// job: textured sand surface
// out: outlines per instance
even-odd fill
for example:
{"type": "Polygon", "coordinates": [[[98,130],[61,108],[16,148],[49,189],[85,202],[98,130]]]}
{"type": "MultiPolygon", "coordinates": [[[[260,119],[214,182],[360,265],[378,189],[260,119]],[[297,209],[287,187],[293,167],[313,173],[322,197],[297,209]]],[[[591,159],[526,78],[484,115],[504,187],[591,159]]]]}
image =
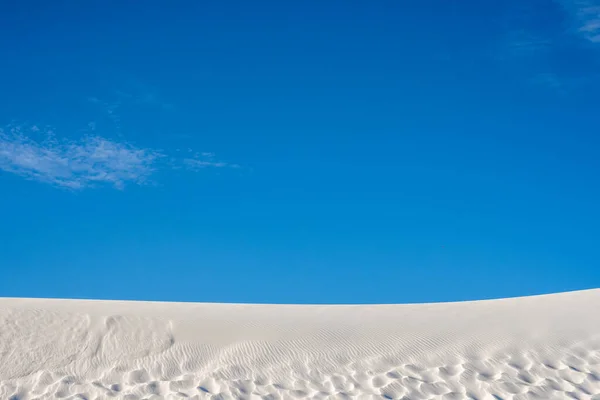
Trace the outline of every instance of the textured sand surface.
{"type": "Polygon", "coordinates": [[[600,289],[544,296],[475,302],[411,305],[334,306],[245,305],[26,299],[0,299],[0,399],[91,399],[112,398],[135,399],[292,399],[315,398],[460,399],[600,399],[600,289]]]}

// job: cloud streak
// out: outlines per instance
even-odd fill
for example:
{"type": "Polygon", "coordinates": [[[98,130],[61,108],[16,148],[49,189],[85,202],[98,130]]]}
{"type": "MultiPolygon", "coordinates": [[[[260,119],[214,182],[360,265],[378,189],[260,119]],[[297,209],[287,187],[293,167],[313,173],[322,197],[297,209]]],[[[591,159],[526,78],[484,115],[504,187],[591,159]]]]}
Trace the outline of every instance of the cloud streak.
{"type": "Polygon", "coordinates": [[[567,16],[569,25],[571,26],[570,32],[575,34],[586,41],[595,44],[600,44],[600,0],[554,0],[556,4],[562,7],[567,16]]]}
{"type": "Polygon", "coordinates": [[[159,169],[198,171],[207,168],[239,168],[239,165],[218,160],[213,153],[191,153],[185,157],[173,157],[162,151],[149,148],[140,148],[126,142],[112,140],[92,133],[75,140],[61,139],[57,137],[54,130],[48,127],[42,128],[35,125],[9,125],[0,129],[0,171],[12,173],[28,179],[50,184],[54,186],[75,190],[107,185],[121,190],[128,185],[144,185],[150,183],[151,175],[159,169]]]}
{"type": "Polygon", "coordinates": [[[113,135],[109,136],[100,133],[96,122],[88,122],[86,128],[79,131],[77,137],[57,136],[55,129],[47,126],[14,123],[0,128],[0,171],[11,173],[27,179],[50,184],[56,187],[78,190],[92,187],[109,186],[120,189],[130,185],[141,185],[152,183],[151,177],[156,171],[183,170],[196,172],[209,168],[238,168],[238,165],[222,161],[216,158],[215,154],[207,152],[194,152],[191,148],[184,153],[179,150],[172,152],[150,148],[139,147],[125,140],[121,132],[121,119],[119,111],[124,104],[157,106],[163,109],[168,107],[153,95],[135,96],[120,92],[115,102],[106,102],[94,97],[87,98],[90,102],[100,105],[107,114],[113,125],[113,135]]]}
{"type": "Polygon", "coordinates": [[[16,174],[25,178],[51,184],[56,186],[73,189],[81,189],[107,183],[116,188],[122,188],[129,184],[144,184],[155,169],[157,161],[165,156],[157,150],[139,148],[127,143],[114,141],[98,136],[86,136],[77,141],[61,140],[57,139],[52,129],[48,128],[41,129],[35,126],[26,127],[12,125],[0,130],[0,170],[16,174]]]}
{"type": "Polygon", "coordinates": [[[573,14],[578,33],[582,35],[583,38],[593,43],[600,44],[600,0],[577,0],[569,8],[573,14]]]}
{"type": "Polygon", "coordinates": [[[185,158],[182,161],[183,165],[189,169],[196,171],[205,168],[239,168],[239,165],[235,164],[228,163],[215,159],[215,155],[212,153],[204,152],[202,153],[197,153],[192,156],[193,157],[185,158]]]}
{"type": "Polygon", "coordinates": [[[510,27],[493,48],[494,59],[504,62],[520,75],[526,74],[530,83],[547,87],[563,94],[571,93],[575,89],[600,82],[597,71],[598,51],[597,44],[600,44],[600,0],[553,0],[551,4],[555,6],[554,19],[545,20],[543,25],[539,23],[539,14],[545,10],[526,9],[512,15],[511,19],[507,21],[510,27]],[[565,57],[572,57],[580,62],[565,62],[565,57]]]}

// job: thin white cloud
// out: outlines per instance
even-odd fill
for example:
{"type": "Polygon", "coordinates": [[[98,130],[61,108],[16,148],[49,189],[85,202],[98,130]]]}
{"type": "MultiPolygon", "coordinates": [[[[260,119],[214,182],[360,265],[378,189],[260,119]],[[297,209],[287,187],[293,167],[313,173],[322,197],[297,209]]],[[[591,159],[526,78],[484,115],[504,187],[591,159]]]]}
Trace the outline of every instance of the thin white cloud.
{"type": "Polygon", "coordinates": [[[563,0],[561,2],[569,14],[571,14],[577,33],[581,35],[583,38],[592,43],[600,43],[600,0],[563,0]]]}
{"type": "Polygon", "coordinates": [[[565,94],[594,82],[600,82],[598,73],[594,71],[594,65],[579,65],[572,72],[557,62],[565,52],[579,51],[582,56],[593,55],[598,47],[588,45],[600,44],[600,0],[553,0],[553,3],[562,14],[561,21],[557,18],[553,26],[542,29],[537,25],[528,23],[531,18],[531,10],[515,19],[522,22],[504,34],[495,48],[494,58],[506,62],[508,67],[512,66],[517,73],[529,75],[528,81],[534,84],[547,87],[565,94]],[[565,30],[565,22],[570,28],[565,30]]]}
{"type": "Polygon", "coordinates": [[[191,148],[184,154],[178,150],[174,153],[148,148],[137,147],[123,139],[121,113],[132,107],[137,110],[140,106],[164,109],[172,109],[171,105],[163,102],[152,92],[146,90],[140,95],[117,91],[112,102],[95,97],[88,97],[88,101],[98,106],[111,123],[106,127],[95,118],[82,129],[77,131],[77,139],[69,139],[57,136],[53,128],[30,124],[12,124],[0,129],[0,171],[12,173],[28,179],[51,184],[57,187],[81,189],[103,185],[107,185],[121,189],[128,185],[139,185],[148,183],[152,174],[159,170],[177,170],[198,171],[208,168],[238,168],[238,165],[218,160],[214,153],[202,152],[194,152],[191,148]],[[109,137],[107,131],[112,133],[109,137]]]}
{"type": "Polygon", "coordinates": [[[120,189],[128,185],[142,185],[150,182],[151,175],[159,169],[197,171],[207,168],[239,168],[239,165],[221,161],[216,158],[215,154],[207,152],[198,153],[188,149],[186,156],[173,156],[161,151],[149,148],[140,148],[123,141],[116,141],[97,135],[92,126],[85,135],[76,140],[59,139],[52,128],[35,125],[10,125],[0,129],[0,171],[12,173],[28,179],[51,184],[58,187],[73,189],[81,189],[103,185],[108,185],[120,189]]]}
{"type": "Polygon", "coordinates": [[[112,141],[97,135],[86,136],[76,141],[56,138],[52,129],[35,126],[27,126],[12,125],[0,130],[0,170],[16,174],[29,179],[49,183],[63,188],[80,189],[106,183],[120,189],[129,184],[144,184],[155,169],[155,162],[164,155],[156,150],[138,148],[128,143],[112,141]]]}
{"type": "Polygon", "coordinates": [[[184,166],[191,170],[197,170],[205,168],[239,168],[239,165],[216,160],[214,153],[204,152],[202,153],[194,153],[192,157],[183,158],[182,162],[184,166]]]}

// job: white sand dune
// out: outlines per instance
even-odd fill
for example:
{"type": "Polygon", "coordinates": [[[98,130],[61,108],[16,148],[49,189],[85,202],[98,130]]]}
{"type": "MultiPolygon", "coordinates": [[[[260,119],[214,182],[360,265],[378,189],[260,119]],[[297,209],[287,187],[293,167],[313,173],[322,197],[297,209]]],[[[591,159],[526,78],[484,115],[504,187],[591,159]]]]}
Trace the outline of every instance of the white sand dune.
{"type": "Polygon", "coordinates": [[[0,299],[0,398],[13,400],[58,398],[73,399],[121,398],[126,399],[291,399],[314,398],[461,399],[600,399],[600,289],[552,295],[476,302],[409,305],[311,306],[207,304],[29,299],[0,299]]]}

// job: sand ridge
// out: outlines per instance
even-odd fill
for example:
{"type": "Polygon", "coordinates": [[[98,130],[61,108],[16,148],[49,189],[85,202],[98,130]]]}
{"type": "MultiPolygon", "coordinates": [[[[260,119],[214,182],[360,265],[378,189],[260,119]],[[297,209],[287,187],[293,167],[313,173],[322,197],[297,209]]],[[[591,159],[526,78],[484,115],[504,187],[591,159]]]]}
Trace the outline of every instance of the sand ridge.
{"type": "Polygon", "coordinates": [[[347,398],[381,399],[600,399],[600,289],[551,295],[475,302],[403,305],[314,306],[136,302],[33,299],[0,299],[0,398],[18,400],[63,398],[68,399],[258,399],[347,398]]]}

